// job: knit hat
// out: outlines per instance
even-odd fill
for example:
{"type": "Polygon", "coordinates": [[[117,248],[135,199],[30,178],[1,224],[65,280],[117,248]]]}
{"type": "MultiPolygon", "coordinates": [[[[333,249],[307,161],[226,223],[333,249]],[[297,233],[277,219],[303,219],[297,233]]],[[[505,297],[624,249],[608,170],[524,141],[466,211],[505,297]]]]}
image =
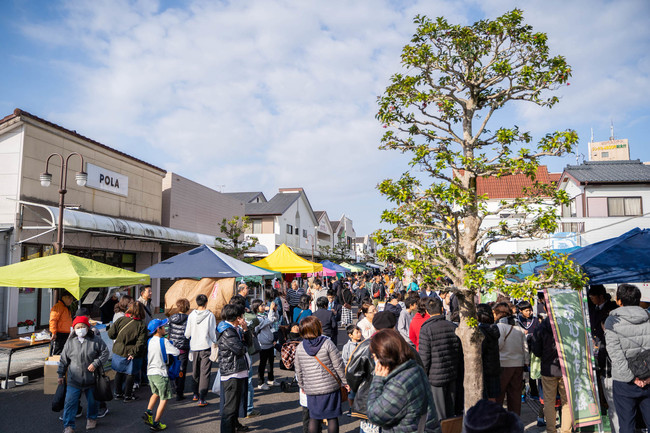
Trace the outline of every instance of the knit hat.
{"type": "Polygon", "coordinates": [[[76,316],[73,321],[72,325],[73,327],[80,323],[85,324],[89,329],[90,327],[89,319],[85,316],[76,316]]]}
{"type": "Polygon", "coordinates": [[[376,330],[391,328],[394,328],[397,322],[395,315],[391,312],[382,311],[375,314],[374,319],[373,317],[372,324],[376,330]]]}
{"type": "Polygon", "coordinates": [[[463,424],[463,433],[524,433],[524,427],[520,419],[515,413],[506,411],[502,406],[488,400],[479,400],[479,402],[467,411],[463,424]]]}

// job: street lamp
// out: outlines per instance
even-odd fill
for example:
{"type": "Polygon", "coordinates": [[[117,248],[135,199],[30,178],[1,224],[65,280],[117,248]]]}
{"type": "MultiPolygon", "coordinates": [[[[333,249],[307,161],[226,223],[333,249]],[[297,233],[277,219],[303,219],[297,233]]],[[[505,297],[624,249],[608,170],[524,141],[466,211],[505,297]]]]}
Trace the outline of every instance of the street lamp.
{"type": "Polygon", "coordinates": [[[88,177],[87,173],[84,170],[84,165],[83,156],[76,152],[71,152],[65,159],[60,153],[53,153],[47,157],[46,163],[45,172],[40,175],[40,182],[43,187],[49,187],[52,180],[52,176],[48,171],[50,159],[54,156],[58,156],[61,161],[59,200],[59,209],[57,233],[57,241],[55,245],[56,253],[58,254],[62,252],[63,238],[63,224],[64,198],[67,191],[67,176],[66,176],[69,160],[73,155],[77,155],[80,159],[80,171],[75,174],[75,178],[78,185],[82,187],[86,185],[88,177]]]}

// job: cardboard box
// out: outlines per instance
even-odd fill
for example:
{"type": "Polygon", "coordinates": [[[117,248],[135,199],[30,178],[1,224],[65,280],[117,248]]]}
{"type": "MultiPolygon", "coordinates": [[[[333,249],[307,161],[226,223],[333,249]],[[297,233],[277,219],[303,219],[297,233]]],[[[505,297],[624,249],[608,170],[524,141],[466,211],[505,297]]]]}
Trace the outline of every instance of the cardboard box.
{"type": "Polygon", "coordinates": [[[58,386],[58,376],[57,371],[60,358],[60,355],[56,355],[48,357],[45,361],[44,368],[44,394],[46,394],[54,395],[58,386]]]}

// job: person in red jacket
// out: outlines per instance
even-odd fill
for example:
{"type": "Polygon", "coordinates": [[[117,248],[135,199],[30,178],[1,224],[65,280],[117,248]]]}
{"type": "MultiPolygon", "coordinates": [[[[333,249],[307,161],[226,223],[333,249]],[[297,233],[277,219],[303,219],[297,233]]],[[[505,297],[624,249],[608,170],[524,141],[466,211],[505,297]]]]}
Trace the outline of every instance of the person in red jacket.
{"type": "Polygon", "coordinates": [[[418,307],[417,312],[411,321],[409,328],[409,337],[415,346],[417,351],[419,349],[419,338],[420,330],[425,321],[431,317],[426,310],[426,302],[428,298],[421,298],[418,302],[418,307]]]}

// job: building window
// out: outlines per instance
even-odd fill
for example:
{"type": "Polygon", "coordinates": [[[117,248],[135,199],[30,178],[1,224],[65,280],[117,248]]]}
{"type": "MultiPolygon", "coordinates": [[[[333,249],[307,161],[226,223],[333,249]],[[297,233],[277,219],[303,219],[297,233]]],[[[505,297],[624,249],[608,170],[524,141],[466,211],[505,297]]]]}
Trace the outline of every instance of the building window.
{"type": "Polygon", "coordinates": [[[297,227],[296,226],[294,234],[296,235],[300,235],[299,234],[300,229],[297,227]]]}
{"type": "Polygon", "coordinates": [[[302,237],[305,238],[307,238],[307,232],[304,228],[302,232],[302,237]]]}
{"type": "Polygon", "coordinates": [[[601,155],[602,158],[608,158],[609,156],[609,152],[602,152],[601,155]]]}
{"type": "Polygon", "coordinates": [[[575,199],[572,199],[568,205],[563,204],[562,207],[562,217],[575,217],[577,216],[576,205],[575,199]]]}
{"type": "Polygon", "coordinates": [[[293,234],[293,226],[289,224],[287,224],[286,227],[286,233],[289,234],[293,234]]]}
{"type": "Polygon", "coordinates": [[[252,229],[252,233],[255,234],[261,234],[262,232],[262,220],[260,219],[252,219],[251,221],[252,229]]]}
{"type": "Polygon", "coordinates": [[[638,216],[642,215],[642,206],[641,197],[608,197],[608,216],[612,217],[629,216],[638,216]]]}

